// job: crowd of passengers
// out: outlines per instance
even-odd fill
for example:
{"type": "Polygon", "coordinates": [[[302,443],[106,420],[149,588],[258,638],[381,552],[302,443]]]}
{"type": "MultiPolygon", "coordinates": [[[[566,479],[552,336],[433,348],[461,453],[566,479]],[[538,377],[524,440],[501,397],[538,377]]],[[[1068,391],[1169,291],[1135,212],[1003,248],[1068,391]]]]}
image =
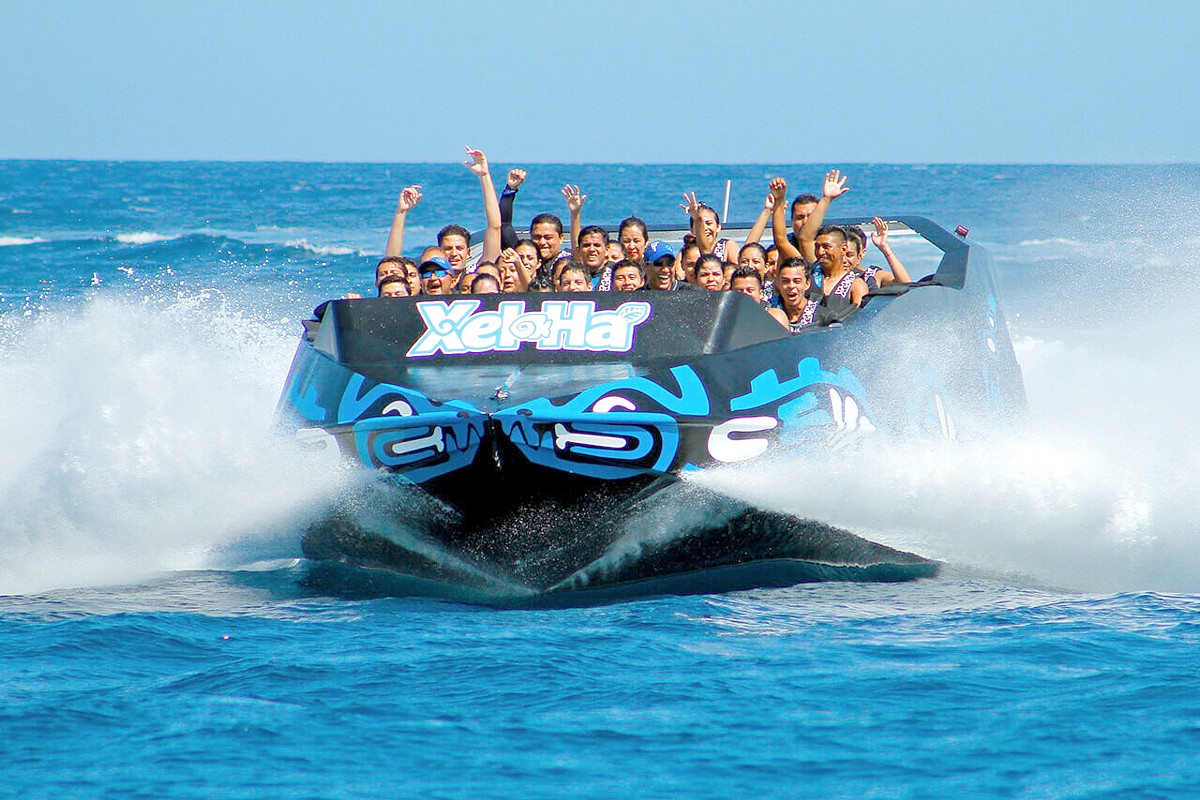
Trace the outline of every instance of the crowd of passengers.
{"type": "Polygon", "coordinates": [[[568,230],[554,213],[540,213],[531,220],[528,239],[520,239],[512,223],[515,198],[527,175],[523,169],[510,169],[504,190],[497,196],[484,152],[467,148],[467,166],[480,180],[487,223],[481,255],[471,264],[471,232],[457,224],[447,225],[438,232],[437,246],[426,248],[417,260],[402,255],[406,215],[422,200],[419,184],[402,189],[383,256],[376,268],[378,296],[477,294],[541,291],[582,292],[596,291],[681,290],[737,291],[758,301],[779,323],[793,332],[839,319],[858,306],[869,291],[893,282],[909,283],[911,278],[888,244],[888,224],[876,216],[870,240],[887,262],[887,267],[866,266],[867,237],[861,227],[822,224],[831,202],[849,190],[839,170],[827,172],[820,196],[801,194],[791,202],[789,228],[786,180],[771,178],[761,212],[743,243],[722,237],[720,214],[690,193],[680,207],[690,218],[690,231],[677,254],[667,242],[650,240],[646,223],[632,216],[619,223],[615,241],[607,229],[596,225],[582,226],[582,213],[587,196],[572,184],[561,190],[570,216],[568,230]],[[761,241],[769,224],[773,243],[765,247],[761,241]]]}

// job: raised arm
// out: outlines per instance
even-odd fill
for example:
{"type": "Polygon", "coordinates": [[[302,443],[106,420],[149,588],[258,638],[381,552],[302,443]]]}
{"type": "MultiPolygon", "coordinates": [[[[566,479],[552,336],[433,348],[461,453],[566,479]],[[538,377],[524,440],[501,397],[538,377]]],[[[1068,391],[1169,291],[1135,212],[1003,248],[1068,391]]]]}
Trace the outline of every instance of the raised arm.
{"type": "Polygon", "coordinates": [[[484,244],[481,256],[475,263],[486,261],[495,262],[501,251],[501,219],[498,198],[490,174],[487,158],[482,151],[473,149],[468,146],[466,150],[471,159],[464,164],[480,179],[483,196],[485,215],[487,225],[484,236],[484,244]]]}
{"type": "Polygon", "coordinates": [[[562,194],[567,204],[570,217],[570,237],[572,255],[578,253],[580,232],[582,227],[581,222],[581,210],[587,196],[581,193],[577,185],[567,185],[562,190],[562,194]]]}
{"type": "Polygon", "coordinates": [[[779,251],[780,262],[788,258],[801,258],[801,254],[798,248],[790,242],[787,231],[788,227],[785,217],[787,189],[786,179],[777,176],[769,182],[770,192],[774,202],[771,220],[774,244],[779,251]]]}
{"type": "Polygon", "coordinates": [[[505,188],[501,194],[499,202],[501,215],[501,248],[514,248],[520,239],[513,225],[513,208],[516,194],[526,177],[526,170],[515,168],[509,171],[505,188]]]}
{"type": "Polygon", "coordinates": [[[826,174],[823,186],[822,196],[813,212],[805,221],[800,231],[798,244],[803,258],[810,263],[815,261],[815,249],[814,244],[817,232],[822,225],[826,212],[833,200],[850,190],[845,186],[846,178],[840,174],[839,170],[833,169],[826,174]]]}
{"type": "Polygon", "coordinates": [[[684,193],[683,197],[685,202],[679,207],[687,213],[691,221],[691,229],[696,238],[696,242],[701,254],[712,253],[716,246],[716,239],[705,229],[700,213],[701,206],[696,197],[696,193],[684,193]]]}
{"type": "Polygon", "coordinates": [[[404,233],[407,213],[419,202],[422,196],[420,185],[404,187],[399,197],[385,248],[385,257],[398,257],[402,255],[404,233]]]}
{"type": "MultiPolygon", "coordinates": [[[[872,234],[871,241],[877,247],[887,260],[892,276],[892,280],[903,283],[911,283],[911,277],[897,255],[893,252],[888,243],[888,223],[879,217],[875,217],[872,221],[876,229],[876,233],[872,234]]],[[[885,285],[892,281],[881,281],[880,286],[885,285]]]]}
{"type": "Polygon", "coordinates": [[[759,243],[766,228],[768,221],[772,218],[775,202],[774,196],[769,192],[765,199],[763,207],[758,217],[749,232],[743,244],[743,248],[746,244],[759,243]]]}

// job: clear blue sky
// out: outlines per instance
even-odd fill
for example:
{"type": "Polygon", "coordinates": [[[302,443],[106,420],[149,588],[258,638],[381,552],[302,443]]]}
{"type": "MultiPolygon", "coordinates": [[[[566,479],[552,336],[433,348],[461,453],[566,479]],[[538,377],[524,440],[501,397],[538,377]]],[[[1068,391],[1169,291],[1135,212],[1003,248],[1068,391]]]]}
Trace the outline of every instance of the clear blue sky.
{"type": "Polygon", "coordinates": [[[441,0],[311,3],[258,0],[95,2],[0,0],[0,158],[169,159],[449,162],[462,158],[461,144],[477,145],[502,162],[669,162],[799,163],[906,162],[1200,162],[1200,2],[1026,2],[923,2],[770,2],[763,0],[536,2],[441,0]]]}

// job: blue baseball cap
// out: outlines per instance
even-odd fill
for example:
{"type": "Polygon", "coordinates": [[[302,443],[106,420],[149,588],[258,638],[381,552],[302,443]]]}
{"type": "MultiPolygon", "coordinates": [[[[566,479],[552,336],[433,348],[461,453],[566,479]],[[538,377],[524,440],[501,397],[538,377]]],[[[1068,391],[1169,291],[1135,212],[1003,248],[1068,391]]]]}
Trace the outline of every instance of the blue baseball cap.
{"type": "Polygon", "coordinates": [[[675,258],[675,254],[672,249],[667,243],[660,240],[654,240],[646,248],[643,255],[644,262],[652,264],[662,258],[668,257],[675,258]]]}

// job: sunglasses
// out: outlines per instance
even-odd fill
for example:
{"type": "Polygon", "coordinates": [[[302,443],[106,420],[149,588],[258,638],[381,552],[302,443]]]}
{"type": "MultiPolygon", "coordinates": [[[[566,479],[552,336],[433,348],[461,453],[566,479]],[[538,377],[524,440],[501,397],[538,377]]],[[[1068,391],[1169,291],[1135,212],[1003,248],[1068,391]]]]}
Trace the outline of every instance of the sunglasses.
{"type": "Polygon", "coordinates": [[[420,271],[420,275],[423,279],[435,275],[443,277],[449,275],[449,271],[441,267],[433,267],[435,268],[424,269],[420,271]]]}

